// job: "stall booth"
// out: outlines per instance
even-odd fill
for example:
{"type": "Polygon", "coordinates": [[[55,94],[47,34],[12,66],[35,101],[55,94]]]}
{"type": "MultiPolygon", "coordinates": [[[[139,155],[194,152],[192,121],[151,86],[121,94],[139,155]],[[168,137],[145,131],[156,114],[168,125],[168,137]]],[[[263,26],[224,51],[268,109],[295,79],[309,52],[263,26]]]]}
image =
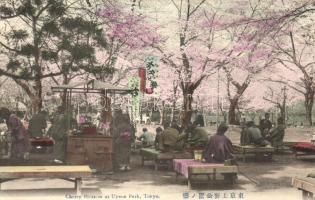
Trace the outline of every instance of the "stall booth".
{"type": "Polygon", "coordinates": [[[96,80],[92,80],[85,82],[74,83],[67,85],[60,85],[51,88],[53,92],[66,92],[66,112],[70,113],[74,112],[71,110],[72,96],[74,93],[93,94],[100,94],[101,101],[100,102],[101,106],[100,123],[96,125],[87,120],[82,116],[77,117],[78,124],[75,126],[71,126],[71,119],[68,120],[70,129],[67,140],[66,155],[66,163],[72,165],[88,165],[97,171],[113,171],[113,157],[115,152],[113,150],[113,142],[111,130],[112,110],[111,100],[116,98],[111,98],[108,96],[114,97],[117,95],[123,95],[130,94],[132,90],[96,80]]]}

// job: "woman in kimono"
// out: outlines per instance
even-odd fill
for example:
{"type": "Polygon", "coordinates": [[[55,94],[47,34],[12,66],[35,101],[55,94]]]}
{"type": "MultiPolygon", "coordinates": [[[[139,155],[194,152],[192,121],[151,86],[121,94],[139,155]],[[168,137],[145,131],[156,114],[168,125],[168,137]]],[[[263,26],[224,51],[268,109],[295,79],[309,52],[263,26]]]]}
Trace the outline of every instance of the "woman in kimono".
{"type": "Polygon", "coordinates": [[[12,141],[11,148],[11,157],[13,161],[18,162],[22,162],[25,160],[29,159],[29,155],[30,145],[29,136],[23,124],[19,118],[14,114],[13,114],[6,108],[0,108],[0,117],[5,119],[9,134],[11,134],[12,141]]]}
{"type": "Polygon", "coordinates": [[[121,171],[130,170],[130,160],[131,148],[131,144],[134,139],[134,129],[130,121],[129,115],[127,114],[123,114],[121,110],[117,111],[116,111],[113,117],[112,129],[114,142],[114,151],[115,155],[114,162],[114,168],[119,170],[121,171]]]}

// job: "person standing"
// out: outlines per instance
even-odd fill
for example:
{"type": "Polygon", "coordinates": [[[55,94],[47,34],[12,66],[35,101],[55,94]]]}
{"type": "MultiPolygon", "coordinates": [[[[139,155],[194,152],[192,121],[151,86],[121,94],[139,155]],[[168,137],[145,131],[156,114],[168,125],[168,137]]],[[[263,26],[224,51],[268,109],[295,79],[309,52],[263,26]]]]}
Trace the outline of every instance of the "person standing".
{"type": "Polygon", "coordinates": [[[30,142],[28,133],[27,132],[20,119],[8,109],[6,108],[1,108],[0,111],[0,116],[6,120],[6,123],[7,127],[12,139],[11,152],[11,157],[14,162],[22,162],[29,159],[30,142]]]}
{"type": "Polygon", "coordinates": [[[75,123],[76,121],[68,114],[64,114],[64,110],[62,106],[61,106],[57,108],[57,112],[54,115],[53,119],[52,124],[47,133],[47,134],[53,138],[55,142],[54,147],[54,162],[60,164],[65,162],[66,152],[67,132],[69,130],[70,126],[69,122],[71,123],[75,123]],[[70,119],[68,118],[71,117],[70,119]]]}
{"type": "Polygon", "coordinates": [[[46,111],[40,111],[40,112],[32,116],[32,117],[29,122],[28,133],[29,133],[31,137],[42,137],[44,134],[47,127],[47,123],[46,119],[47,113],[46,111]]]}
{"type": "Polygon", "coordinates": [[[117,110],[114,114],[113,118],[112,129],[114,144],[114,151],[115,155],[114,162],[114,167],[116,170],[125,171],[131,170],[130,164],[131,144],[134,138],[134,132],[135,132],[131,124],[130,119],[128,114],[123,114],[121,110],[117,110]]]}

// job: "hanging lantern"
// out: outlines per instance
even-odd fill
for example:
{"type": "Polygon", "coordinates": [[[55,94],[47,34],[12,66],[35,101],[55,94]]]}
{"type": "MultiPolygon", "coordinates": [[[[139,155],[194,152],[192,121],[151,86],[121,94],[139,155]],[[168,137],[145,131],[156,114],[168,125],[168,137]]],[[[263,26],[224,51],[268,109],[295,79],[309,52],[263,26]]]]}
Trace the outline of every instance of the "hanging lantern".
{"type": "Polygon", "coordinates": [[[154,89],[152,88],[146,88],[145,91],[146,94],[152,94],[154,91],[154,89]]]}

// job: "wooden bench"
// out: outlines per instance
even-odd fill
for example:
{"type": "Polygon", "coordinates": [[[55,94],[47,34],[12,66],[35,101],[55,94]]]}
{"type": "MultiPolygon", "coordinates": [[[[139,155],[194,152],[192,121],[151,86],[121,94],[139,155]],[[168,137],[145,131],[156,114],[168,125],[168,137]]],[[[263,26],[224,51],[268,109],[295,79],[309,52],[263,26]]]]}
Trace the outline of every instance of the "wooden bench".
{"type": "MultiPolygon", "coordinates": [[[[238,170],[237,166],[231,165],[233,166],[225,166],[224,164],[214,163],[205,163],[191,159],[174,159],[173,162],[174,170],[176,173],[176,181],[180,174],[187,178],[188,182],[188,187],[191,188],[192,184],[193,178],[202,175],[207,176],[207,180],[206,183],[217,183],[219,180],[220,182],[219,175],[222,175],[223,179],[221,179],[222,182],[227,183],[232,185],[236,182],[238,170]]],[[[199,183],[204,183],[204,181],[194,181],[194,183],[198,182],[199,183]]]]}
{"type": "Polygon", "coordinates": [[[24,178],[56,178],[65,180],[70,181],[75,183],[75,189],[78,195],[81,193],[82,179],[84,177],[89,177],[92,173],[90,167],[85,165],[79,166],[72,166],[67,166],[16,166],[0,167],[0,190],[1,188],[1,183],[3,183],[12,180],[24,178]]]}
{"type": "Polygon", "coordinates": [[[271,146],[267,146],[263,147],[251,145],[246,145],[244,146],[236,144],[233,144],[233,153],[235,154],[239,154],[242,156],[243,162],[246,162],[246,155],[254,154],[257,157],[263,157],[266,155],[269,160],[272,160],[273,153],[275,152],[275,148],[271,146]]]}
{"type": "Polygon", "coordinates": [[[163,166],[165,166],[169,168],[170,169],[172,168],[173,160],[174,159],[189,159],[193,157],[192,153],[186,152],[161,152],[152,148],[142,148],[140,151],[142,168],[144,166],[144,162],[147,161],[153,161],[155,170],[158,170],[158,167],[163,166]]]}
{"type": "Polygon", "coordinates": [[[292,179],[292,186],[300,190],[302,190],[302,196],[303,200],[313,200],[315,196],[314,197],[315,191],[315,178],[306,178],[296,177],[292,179]]]}

